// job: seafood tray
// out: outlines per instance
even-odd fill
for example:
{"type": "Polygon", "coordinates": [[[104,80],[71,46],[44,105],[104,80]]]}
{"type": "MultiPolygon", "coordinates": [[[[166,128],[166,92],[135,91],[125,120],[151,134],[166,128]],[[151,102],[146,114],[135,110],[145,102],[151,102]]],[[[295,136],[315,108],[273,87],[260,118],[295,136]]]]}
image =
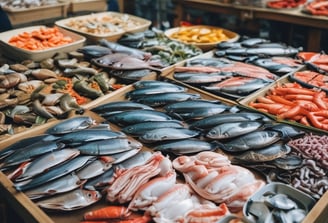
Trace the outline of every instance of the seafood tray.
{"type": "Polygon", "coordinates": [[[22,49],[11,45],[8,42],[10,38],[24,32],[30,32],[41,28],[46,26],[30,26],[28,27],[20,28],[0,33],[0,45],[3,55],[16,61],[25,60],[29,59],[35,61],[40,61],[44,59],[53,57],[57,53],[64,52],[62,53],[74,51],[79,48],[83,46],[86,40],[86,38],[82,36],[72,32],[59,27],[60,31],[66,36],[72,37],[73,42],[71,43],[55,47],[43,50],[37,50],[35,51],[22,49]]]}
{"type": "Polygon", "coordinates": [[[57,4],[51,5],[46,5],[37,7],[25,8],[20,8],[22,9],[16,8],[6,7],[2,9],[7,13],[7,14],[9,18],[12,25],[27,23],[49,19],[67,17],[67,10],[69,6],[69,2],[62,2],[57,4]]]}
{"type": "MultiPolygon", "coordinates": [[[[11,181],[0,171],[0,187],[1,193],[5,198],[15,209],[19,215],[24,216],[24,219],[28,222],[58,223],[63,223],[69,221],[73,223],[81,222],[83,214],[91,210],[95,210],[108,205],[109,203],[103,200],[93,205],[77,210],[64,212],[46,211],[41,209],[22,192],[17,191],[11,181]]],[[[316,219],[323,219],[325,214],[327,214],[326,205],[328,193],[326,193],[311,210],[304,222],[321,222],[316,219]]],[[[24,133],[18,137],[10,139],[11,140],[5,142],[1,141],[0,144],[0,150],[2,150],[9,145],[19,140],[43,134],[47,130],[59,122],[52,123],[47,126],[42,126],[39,128],[24,133]]],[[[131,84],[128,87],[121,91],[114,94],[101,104],[97,104],[90,106],[90,110],[102,105],[105,103],[114,102],[125,100],[128,93],[131,97],[131,93],[135,88],[131,84]]],[[[103,123],[104,119],[90,111],[86,111],[85,115],[89,116],[98,122],[103,123]]],[[[188,93],[200,93],[203,99],[211,100],[212,99],[216,100],[217,99],[207,95],[203,95],[198,91],[191,89],[187,89],[188,93]]],[[[111,124],[110,127],[114,130],[118,130],[117,126],[111,124]]],[[[145,151],[149,149],[148,147],[144,147],[145,151]]],[[[75,116],[69,117],[74,118],[75,116]]]]}
{"type": "MultiPolygon", "coordinates": [[[[320,113],[316,113],[313,106],[318,106],[313,104],[314,98],[310,99],[306,98],[302,93],[304,88],[305,94],[312,89],[303,86],[292,79],[294,72],[280,78],[273,83],[254,93],[248,97],[238,101],[239,104],[253,110],[264,113],[279,122],[287,123],[293,125],[313,131],[317,132],[321,132],[327,135],[328,129],[324,123],[320,123],[318,119],[314,116],[321,117],[321,116],[326,117],[324,112],[320,113]],[[270,101],[265,101],[265,97],[271,97],[271,90],[283,86],[294,88],[294,89],[286,91],[285,95],[290,94],[298,95],[296,96],[287,96],[291,102],[284,100],[277,103],[276,107],[265,104],[270,101]],[[303,107],[304,105],[295,106],[295,104],[293,104],[293,100],[302,100],[307,99],[305,107],[303,107]],[[278,115],[276,108],[278,109],[279,103],[284,105],[291,106],[287,109],[288,108],[282,108],[278,115]],[[302,113],[305,118],[300,120],[292,119],[298,115],[301,115],[302,113]],[[256,105],[255,104],[260,102],[260,104],[256,105]],[[267,107],[261,107],[262,105],[267,107]],[[268,110],[272,109],[271,112],[268,110]],[[300,109],[305,108],[305,110],[300,109]],[[311,114],[311,113],[315,115],[313,116],[311,114]]],[[[323,97],[326,95],[325,91],[321,91],[321,94],[315,95],[319,97],[323,97]]],[[[297,71],[305,71],[305,66],[301,69],[297,71]]],[[[282,98],[274,96],[276,100],[280,100],[282,98]]],[[[314,92],[319,92],[316,90],[311,90],[314,92]]]]}
{"type": "Polygon", "coordinates": [[[106,39],[110,41],[117,41],[124,33],[128,33],[139,32],[147,30],[151,24],[151,21],[132,15],[115,12],[103,12],[99,13],[94,13],[87,15],[73,17],[56,21],[55,24],[61,27],[78,33],[85,36],[88,40],[92,42],[96,42],[101,39],[106,39]],[[95,26],[97,27],[90,27],[95,26]]]}
{"type": "MultiPolygon", "coordinates": [[[[223,85],[217,88],[217,84],[223,83],[227,80],[231,80],[235,78],[238,83],[238,78],[242,78],[245,76],[239,75],[225,76],[224,73],[220,71],[221,67],[215,68],[212,70],[213,65],[205,66],[207,65],[200,65],[204,67],[204,71],[197,69],[197,66],[195,66],[197,70],[193,71],[188,71],[180,70],[190,63],[192,67],[192,61],[198,61],[197,63],[201,64],[203,58],[205,63],[207,63],[206,60],[210,61],[212,59],[216,60],[216,59],[220,60],[220,58],[215,57],[214,51],[210,51],[201,55],[188,59],[176,64],[168,70],[164,70],[161,75],[166,78],[181,83],[179,84],[184,84],[189,87],[197,89],[205,93],[206,92],[216,96],[223,100],[233,102],[237,102],[253,94],[274,81],[273,79],[268,81],[254,78],[250,77],[251,78],[245,77],[246,83],[240,88],[233,88],[231,91],[228,86],[225,90],[220,90],[226,87],[223,85]],[[182,75],[180,80],[175,75],[176,73],[180,74],[188,73],[192,74],[190,77],[182,75]],[[250,90],[246,87],[249,83],[250,90]],[[246,82],[248,78],[251,82],[246,82]],[[200,72],[200,75],[194,75],[200,72]],[[216,77],[211,76],[213,73],[216,77]],[[206,70],[208,67],[211,70],[206,70]],[[193,78],[198,76],[198,78],[196,79],[193,78]]],[[[266,70],[263,74],[272,76],[277,77],[276,75],[266,70]]],[[[254,70],[258,68],[262,70],[259,73],[263,71],[263,68],[260,68],[252,64],[254,70]]],[[[223,59],[224,63],[229,60],[223,59]]],[[[235,63],[231,59],[231,63],[235,63]]],[[[236,72],[241,72],[237,70],[236,72]]]]}
{"type": "Polygon", "coordinates": [[[71,13],[88,12],[107,11],[107,1],[105,0],[71,0],[70,3],[70,5],[68,9],[68,13],[71,13]]]}
{"type": "Polygon", "coordinates": [[[169,29],[164,32],[167,37],[173,40],[180,41],[185,43],[194,45],[200,48],[205,51],[208,51],[216,47],[217,44],[224,41],[229,42],[233,42],[239,40],[239,35],[236,33],[229,30],[218,27],[213,26],[197,25],[198,26],[177,27],[169,29]]]}

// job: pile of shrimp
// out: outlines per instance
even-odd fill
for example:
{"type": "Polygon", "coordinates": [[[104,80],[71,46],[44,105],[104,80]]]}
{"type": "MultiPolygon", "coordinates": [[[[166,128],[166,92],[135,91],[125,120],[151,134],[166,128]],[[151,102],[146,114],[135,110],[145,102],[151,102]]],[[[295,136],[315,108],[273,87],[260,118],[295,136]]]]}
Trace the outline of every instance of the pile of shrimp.
{"type": "Polygon", "coordinates": [[[73,40],[70,36],[66,36],[60,31],[58,27],[41,27],[38,29],[34,30],[30,32],[23,32],[10,38],[8,42],[10,44],[19,48],[29,50],[42,50],[67,44],[71,43],[74,41],[73,40]]]}
{"type": "Polygon", "coordinates": [[[324,130],[328,130],[328,98],[325,91],[320,90],[316,89],[311,89],[303,87],[297,83],[285,83],[277,85],[269,90],[265,96],[261,96],[256,99],[256,101],[249,103],[249,106],[259,110],[260,111],[272,114],[277,116],[278,120],[286,119],[287,120],[293,120],[307,126],[310,126],[324,130]]]}

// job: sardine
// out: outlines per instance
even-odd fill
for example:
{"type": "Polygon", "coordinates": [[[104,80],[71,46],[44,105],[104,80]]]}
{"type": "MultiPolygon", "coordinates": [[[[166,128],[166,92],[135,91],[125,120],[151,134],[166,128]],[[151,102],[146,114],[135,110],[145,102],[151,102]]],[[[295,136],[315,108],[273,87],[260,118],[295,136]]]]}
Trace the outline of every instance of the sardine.
{"type": "Polygon", "coordinates": [[[169,120],[171,121],[148,121],[135,124],[131,125],[129,125],[121,129],[124,133],[134,136],[138,136],[142,135],[146,132],[154,129],[166,127],[179,128],[183,128],[184,126],[184,124],[182,122],[174,120],[169,120]]]}
{"type": "Polygon", "coordinates": [[[35,203],[40,207],[46,209],[55,210],[70,211],[80,209],[88,206],[96,202],[101,199],[102,196],[101,196],[100,192],[93,190],[77,189],[63,194],[56,195],[52,197],[38,201],[38,202],[35,203]]]}
{"type": "Polygon", "coordinates": [[[145,104],[150,106],[155,107],[166,105],[171,103],[183,101],[190,100],[200,99],[201,98],[200,94],[194,93],[179,92],[175,93],[161,93],[153,95],[151,95],[139,98],[134,101],[145,104]]]}
{"type": "Polygon", "coordinates": [[[85,130],[81,130],[65,134],[56,141],[62,143],[66,145],[71,146],[75,146],[83,144],[87,142],[88,142],[107,139],[127,137],[126,136],[123,132],[114,131],[110,130],[96,129],[83,129],[85,130]]]}
{"type": "Polygon", "coordinates": [[[113,115],[107,118],[108,121],[121,126],[125,126],[129,125],[143,122],[148,121],[165,121],[172,120],[173,118],[162,112],[154,110],[135,110],[131,111],[126,111],[116,114],[113,115]]]}
{"type": "Polygon", "coordinates": [[[71,132],[76,131],[87,128],[94,124],[95,124],[95,120],[92,118],[88,116],[78,116],[60,122],[49,128],[46,131],[47,134],[65,134],[71,132]]]}
{"type": "Polygon", "coordinates": [[[77,149],[82,153],[80,154],[91,155],[109,155],[119,153],[130,150],[135,149],[139,149],[143,146],[142,145],[141,143],[133,139],[125,138],[114,138],[110,139],[107,139],[99,140],[91,142],[75,147],[77,149]]]}
{"type": "Polygon", "coordinates": [[[238,137],[227,142],[222,144],[222,149],[228,152],[242,152],[253,149],[251,150],[261,149],[274,143],[280,140],[280,135],[278,132],[274,131],[264,131],[258,130],[238,137]]]}
{"type": "Polygon", "coordinates": [[[192,138],[188,139],[177,140],[166,142],[160,143],[160,144],[153,147],[154,151],[160,151],[166,153],[172,153],[177,155],[186,154],[191,154],[204,151],[212,151],[218,148],[218,145],[215,143],[206,142],[206,141],[195,138],[192,138]]]}
{"type": "Polygon", "coordinates": [[[34,188],[43,184],[51,181],[70,173],[80,168],[86,164],[89,161],[96,158],[97,157],[91,156],[79,156],[75,158],[66,162],[59,166],[55,168],[53,168],[46,172],[33,178],[25,183],[19,184],[15,184],[15,188],[19,191],[23,191],[34,188]]]}
{"type": "Polygon", "coordinates": [[[195,137],[197,137],[200,133],[199,131],[187,129],[185,128],[161,128],[157,129],[151,130],[140,136],[139,139],[144,142],[150,143],[157,142],[165,141],[169,140],[184,139],[195,137]]]}
{"type": "Polygon", "coordinates": [[[232,122],[251,121],[255,121],[257,120],[266,121],[270,120],[264,115],[259,113],[249,112],[239,112],[237,113],[224,113],[215,115],[199,120],[192,122],[189,126],[194,129],[205,129],[203,130],[209,129],[217,125],[228,122],[232,122]]]}
{"type": "Polygon", "coordinates": [[[38,199],[44,197],[62,193],[70,191],[82,186],[86,181],[87,180],[80,180],[80,179],[75,173],[71,173],[57,179],[41,185],[32,189],[25,191],[24,190],[24,194],[28,196],[31,200],[38,199]]]}
{"type": "Polygon", "coordinates": [[[263,122],[257,121],[244,121],[240,122],[233,122],[223,123],[216,126],[211,129],[207,132],[206,137],[213,139],[226,139],[235,137],[240,136],[244,134],[249,133],[258,129],[262,126],[263,126],[263,122]]]}

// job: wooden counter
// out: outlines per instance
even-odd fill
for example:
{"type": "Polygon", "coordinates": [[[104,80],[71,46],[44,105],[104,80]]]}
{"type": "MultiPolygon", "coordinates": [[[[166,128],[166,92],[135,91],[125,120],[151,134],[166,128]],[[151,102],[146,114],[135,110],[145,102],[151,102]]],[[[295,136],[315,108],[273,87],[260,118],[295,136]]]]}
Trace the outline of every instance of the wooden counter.
{"type": "Polygon", "coordinates": [[[210,0],[176,0],[177,8],[176,10],[177,18],[175,26],[177,26],[181,20],[185,18],[186,14],[186,10],[191,8],[205,11],[239,16],[240,20],[248,20],[263,19],[287,23],[287,24],[307,26],[307,44],[304,50],[320,52],[320,44],[322,35],[322,31],[328,29],[328,17],[322,16],[315,16],[303,13],[300,8],[294,9],[279,10],[262,7],[249,6],[241,5],[237,5],[229,3],[222,3],[218,1],[210,0]]]}

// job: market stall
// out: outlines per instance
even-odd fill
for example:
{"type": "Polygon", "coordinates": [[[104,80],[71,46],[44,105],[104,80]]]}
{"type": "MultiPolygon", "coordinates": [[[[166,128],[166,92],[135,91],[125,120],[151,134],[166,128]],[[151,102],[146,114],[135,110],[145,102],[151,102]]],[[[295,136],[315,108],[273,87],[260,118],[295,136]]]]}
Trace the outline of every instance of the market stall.
{"type": "MultiPolygon", "coordinates": [[[[295,222],[323,222],[327,213],[328,180],[327,171],[327,111],[328,105],[326,81],[328,56],[319,50],[310,52],[285,44],[258,37],[248,37],[220,27],[204,25],[177,26],[164,31],[153,27],[151,21],[134,15],[116,12],[95,13],[58,18],[51,26],[28,26],[0,33],[1,47],[0,82],[1,97],[0,110],[0,188],[3,211],[12,210],[17,216],[4,216],[4,223],[15,221],[51,223],[72,222],[197,222],[230,223],[234,221],[250,223],[281,221],[285,219],[295,222]]],[[[302,16],[278,12],[293,17],[296,23],[312,24],[308,15],[302,16]]],[[[228,5],[215,1],[202,1],[208,8],[228,5]]],[[[321,16],[314,27],[320,30],[326,18],[321,16]]],[[[265,11],[275,12],[268,8],[251,11],[252,16],[265,11]]],[[[246,10],[247,6],[234,6],[229,8],[246,10]]],[[[181,1],[182,6],[192,1],[181,1]]]]}

